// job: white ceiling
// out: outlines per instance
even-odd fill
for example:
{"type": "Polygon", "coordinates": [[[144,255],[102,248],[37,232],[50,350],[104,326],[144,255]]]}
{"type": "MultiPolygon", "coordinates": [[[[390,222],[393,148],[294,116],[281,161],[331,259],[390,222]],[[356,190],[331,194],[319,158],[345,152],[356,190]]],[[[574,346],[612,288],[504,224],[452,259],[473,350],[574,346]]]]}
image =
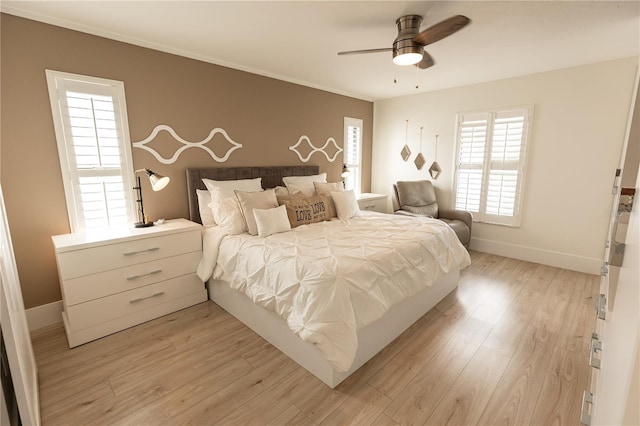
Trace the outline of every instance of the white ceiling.
{"type": "Polygon", "coordinates": [[[640,55],[640,1],[334,1],[1,1],[0,9],[4,12],[234,68],[368,100],[375,100],[476,83],[631,56],[640,55]],[[395,19],[405,14],[424,15],[422,29],[458,13],[472,18],[471,26],[426,48],[436,61],[435,67],[416,72],[416,67],[393,66],[390,52],[337,57],[337,51],[389,47],[396,35],[395,19]]]}

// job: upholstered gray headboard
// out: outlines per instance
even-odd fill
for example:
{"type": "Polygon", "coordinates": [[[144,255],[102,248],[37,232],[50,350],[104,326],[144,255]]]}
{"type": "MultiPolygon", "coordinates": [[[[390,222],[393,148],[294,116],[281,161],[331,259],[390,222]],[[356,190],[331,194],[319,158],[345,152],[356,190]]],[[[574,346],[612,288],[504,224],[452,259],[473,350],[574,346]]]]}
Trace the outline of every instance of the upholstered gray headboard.
{"type": "Polygon", "coordinates": [[[186,172],[190,220],[202,224],[199,212],[198,201],[196,193],[196,189],[206,189],[202,180],[203,178],[215,180],[228,180],[249,179],[261,177],[263,188],[271,188],[283,185],[282,178],[288,176],[305,176],[319,174],[319,167],[312,165],[306,165],[303,166],[250,167],[210,168],[187,168],[186,172]]]}

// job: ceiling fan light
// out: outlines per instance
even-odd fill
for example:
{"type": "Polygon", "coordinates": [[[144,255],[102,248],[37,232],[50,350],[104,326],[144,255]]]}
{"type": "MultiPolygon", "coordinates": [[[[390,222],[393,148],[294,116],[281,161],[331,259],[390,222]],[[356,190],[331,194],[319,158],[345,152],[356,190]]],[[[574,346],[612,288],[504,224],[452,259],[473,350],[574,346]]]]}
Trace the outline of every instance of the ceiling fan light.
{"type": "Polygon", "coordinates": [[[413,65],[418,63],[422,60],[423,56],[423,51],[422,47],[418,46],[405,46],[393,50],[393,60],[394,64],[402,66],[413,65]]]}
{"type": "Polygon", "coordinates": [[[404,53],[406,54],[401,54],[394,57],[393,60],[394,64],[402,66],[413,65],[421,61],[422,59],[422,54],[414,53],[404,53]]]}

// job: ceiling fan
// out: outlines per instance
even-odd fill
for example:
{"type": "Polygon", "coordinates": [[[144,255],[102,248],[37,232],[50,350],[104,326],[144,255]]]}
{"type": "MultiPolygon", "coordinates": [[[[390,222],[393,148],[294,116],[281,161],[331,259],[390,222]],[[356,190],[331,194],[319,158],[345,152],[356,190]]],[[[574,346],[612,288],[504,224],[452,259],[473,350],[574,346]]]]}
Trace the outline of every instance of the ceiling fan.
{"type": "Polygon", "coordinates": [[[396,20],[396,24],[398,31],[398,35],[394,41],[392,47],[338,52],[338,55],[342,55],[371,53],[391,51],[393,54],[393,62],[398,65],[412,65],[417,64],[418,68],[425,69],[435,65],[433,58],[424,50],[424,46],[434,43],[460,30],[470,23],[470,19],[462,15],[455,15],[428,28],[420,32],[420,26],[423,18],[419,15],[407,15],[401,17],[396,20]]]}

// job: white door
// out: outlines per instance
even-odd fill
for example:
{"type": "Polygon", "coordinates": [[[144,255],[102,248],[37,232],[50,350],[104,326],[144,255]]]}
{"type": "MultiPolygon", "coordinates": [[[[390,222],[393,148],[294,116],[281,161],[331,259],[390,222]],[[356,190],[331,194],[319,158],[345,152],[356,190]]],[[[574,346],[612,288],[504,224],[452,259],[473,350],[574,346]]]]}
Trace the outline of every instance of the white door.
{"type": "MultiPolygon", "coordinates": [[[[594,393],[594,399],[591,425],[623,425],[631,418],[624,416],[638,416],[638,401],[629,401],[629,397],[638,389],[640,378],[633,373],[640,347],[640,316],[639,312],[640,290],[640,230],[639,215],[640,200],[636,199],[629,221],[624,258],[618,281],[613,310],[608,315],[607,321],[603,325],[602,338],[601,369],[594,393]],[[636,413],[632,412],[635,407],[636,413]]],[[[635,187],[640,189],[640,173],[635,187]]]]}
{"type": "Polygon", "coordinates": [[[25,313],[24,306],[7,219],[2,191],[0,187],[0,256],[0,325],[5,343],[8,360],[22,424],[27,425],[40,425],[39,399],[37,377],[37,369],[25,313]]]}

